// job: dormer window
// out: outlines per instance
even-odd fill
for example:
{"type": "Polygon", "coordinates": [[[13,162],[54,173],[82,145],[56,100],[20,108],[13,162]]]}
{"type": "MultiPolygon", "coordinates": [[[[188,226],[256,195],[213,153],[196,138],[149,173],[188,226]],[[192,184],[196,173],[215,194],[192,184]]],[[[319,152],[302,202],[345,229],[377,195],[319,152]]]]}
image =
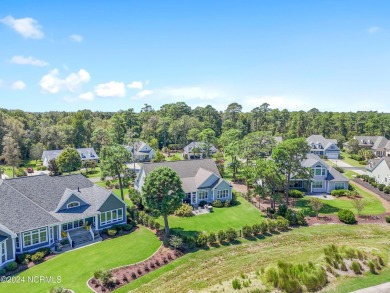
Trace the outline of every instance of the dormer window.
{"type": "Polygon", "coordinates": [[[326,170],[323,166],[319,165],[317,165],[313,168],[314,170],[314,175],[317,176],[324,176],[326,171],[326,170]]]}
{"type": "Polygon", "coordinates": [[[76,207],[80,206],[80,202],[76,201],[74,201],[67,204],[67,209],[76,207]]]}

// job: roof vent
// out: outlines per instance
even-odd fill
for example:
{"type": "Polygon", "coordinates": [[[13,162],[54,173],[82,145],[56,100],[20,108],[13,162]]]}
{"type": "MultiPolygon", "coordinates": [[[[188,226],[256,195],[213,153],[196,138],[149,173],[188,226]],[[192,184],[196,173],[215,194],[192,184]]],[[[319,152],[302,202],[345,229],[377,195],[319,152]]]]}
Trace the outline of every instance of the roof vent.
{"type": "Polygon", "coordinates": [[[81,192],[79,186],[78,189],[79,194],[81,192]]]}

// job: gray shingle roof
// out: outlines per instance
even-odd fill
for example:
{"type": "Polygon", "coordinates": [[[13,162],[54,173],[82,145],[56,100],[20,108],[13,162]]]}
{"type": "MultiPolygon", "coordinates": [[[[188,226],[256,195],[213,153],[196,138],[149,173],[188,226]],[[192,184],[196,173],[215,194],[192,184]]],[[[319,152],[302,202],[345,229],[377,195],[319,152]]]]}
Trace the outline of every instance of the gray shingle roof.
{"type": "MultiPolygon", "coordinates": [[[[144,155],[150,153],[152,150],[152,148],[146,143],[142,141],[139,141],[134,143],[135,153],[135,155],[144,155]],[[141,149],[148,145],[150,149],[148,150],[143,150],[141,149]]],[[[134,151],[133,150],[133,146],[125,146],[126,149],[130,152],[134,151]]]]}
{"type": "Polygon", "coordinates": [[[327,139],[325,138],[321,135],[311,135],[311,136],[306,139],[306,142],[307,140],[308,144],[312,144],[312,143],[316,144],[320,143],[325,151],[327,149],[333,144],[336,145],[337,148],[337,140],[335,139],[327,139]]]}
{"type": "MultiPolygon", "coordinates": [[[[184,148],[184,152],[187,153],[191,153],[194,148],[200,148],[200,149],[204,148],[204,143],[202,142],[191,142],[185,147],[184,148]]],[[[217,152],[218,150],[215,146],[211,144],[210,147],[210,151],[213,152],[217,152]]]]}
{"type": "Polygon", "coordinates": [[[369,168],[371,172],[384,161],[384,162],[388,167],[390,170],[390,157],[386,156],[379,159],[373,159],[369,161],[373,163],[368,165],[371,167],[369,168]]]}
{"type": "MultiPolygon", "coordinates": [[[[80,155],[80,158],[83,160],[94,160],[99,159],[98,156],[95,151],[94,148],[80,148],[76,149],[80,155]]],[[[43,161],[46,159],[48,161],[52,160],[50,159],[55,159],[60,155],[63,150],[47,150],[43,152],[41,159],[43,161]]]]}
{"type": "Polygon", "coordinates": [[[318,156],[310,153],[311,154],[307,154],[307,159],[306,159],[302,162],[302,166],[309,168],[314,166],[315,164],[320,163],[327,167],[328,173],[326,180],[333,181],[347,181],[348,183],[348,179],[338,171],[326,163],[318,156]]]}
{"type": "Polygon", "coordinates": [[[0,223],[12,231],[16,233],[64,221],[70,221],[94,215],[112,193],[108,190],[94,184],[82,175],[72,175],[51,177],[47,175],[40,175],[4,180],[0,181],[0,223]],[[64,203],[64,194],[71,195],[72,193],[80,197],[88,205],[85,205],[67,210],[56,211],[58,205],[62,200],[64,203]],[[77,191],[80,187],[80,192],[77,191]]]}

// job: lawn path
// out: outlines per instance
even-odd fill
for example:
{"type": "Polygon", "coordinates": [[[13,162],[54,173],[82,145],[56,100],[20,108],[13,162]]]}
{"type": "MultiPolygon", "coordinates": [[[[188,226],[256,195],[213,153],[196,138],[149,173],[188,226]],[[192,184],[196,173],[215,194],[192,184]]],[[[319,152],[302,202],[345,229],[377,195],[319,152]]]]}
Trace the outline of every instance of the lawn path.
{"type": "Polygon", "coordinates": [[[354,181],[353,182],[349,182],[356,185],[363,190],[368,193],[372,195],[377,198],[377,199],[381,201],[382,204],[386,211],[386,213],[390,213],[390,202],[389,202],[374,192],[373,192],[362,185],[354,181]]]}

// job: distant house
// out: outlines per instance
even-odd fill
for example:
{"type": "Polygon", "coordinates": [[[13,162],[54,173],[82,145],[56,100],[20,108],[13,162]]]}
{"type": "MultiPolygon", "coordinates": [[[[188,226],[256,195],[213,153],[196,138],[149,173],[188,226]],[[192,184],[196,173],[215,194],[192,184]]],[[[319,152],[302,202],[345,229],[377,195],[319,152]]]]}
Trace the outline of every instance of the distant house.
{"type": "MultiPolygon", "coordinates": [[[[93,161],[98,162],[99,158],[94,149],[95,148],[79,148],[75,150],[77,150],[79,154],[82,161],[86,161],[89,160],[93,161]]],[[[54,159],[55,161],[62,152],[64,150],[48,150],[43,152],[41,159],[42,161],[42,165],[47,167],[50,160],[54,159]]]]}
{"type": "MultiPolygon", "coordinates": [[[[390,141],[388,140],[383,136],[354,136],[353,138],[357,140],[359,144],[359,147],[366,149],[371,149],[376,157],[380,157],[389,155],[390,157],[390,141]]],[[[348,145],[346,142],[345,146],[347,149],[348,145]]]]}
{"type": "Polygon", "coordinates": [[[390,186],[390,157],[386,156],[379,159],[374,159],[369,161],[368,163],[367,170],[367,175],[376,179],[374,180],[379,184],[384,184],[388,186],[390,186]]]}
{"type": "Polygon", "coordinates": [[[16,255],[28,252],[33,252],[43,247],[54,248],[58,242],[65,238],[69,240],[72,248],[101,240],[98,231],[112,226],[116,224],[126,224],[126,204],[109,190],[94,184],[82,175],[78,175],[56,176],[41,175],[28,177],[0,180],[0,268],[15,259],[16,255]]]}
{"type": "Polygon", "coordinates": [[[308,154],[306,159],[302,162],[302,166],[312,169],[312,177],[310,180],[299,178],[292,177],[290,184],[290,188],[302,190],[312,193],[329,193],[333,190],[342,189],[348,189],[348,179],[334,168],[328,165],[318,156],[314,154],[308,154]]]}
{"type": "MultiPolygon", "coordinates": [[[[185,158],[192,159],[205,158],[207,153],[206,146],[207,145],[203,142],[192,142],[186,146],[183,151],[183,155],[185,158]]],[[[209,144],[210,148],[209,149],[210,156],[218,152],[218,150],[213,144],[209,144]]]]}
{"type": "Polygon", "coordinates": [[[181,179],[183,189],[186,194],[186,198],[184,200],[192,205],[197,206],[202,200],[210,203],[218,199],[223,201],[232,199],[232,186],[225,180],[221,176],[213,159],[203,159],[199,160],[194,160],[176,161],[156,163],[144,163],[135,182],[134,186],[137,191],[141,192],[146,178],[150,172],[159,167],[168,167],[177,172],[181,179]]]}
{"type": "Polygon", "coordinates": [[[319,156],[325,156],[329,159],[338,159],[340,154],[340,150],[337,145],[337,140],[335,139],[327,139],[325,138],[321,135],[312,135],[306,139],[307,142],[311,148],[309,153],[315,154],[319,156]]]}
{"type": "Polygon", "coordinates": [[[148,145],[147,143],[140,141],[134,143],[134,149],[133,151],[133,146],[125,146],[125,147],[134,157],[135,161],[143,162],[147,162],[152,160],[155,156],[155,150],[148,145]]]}

